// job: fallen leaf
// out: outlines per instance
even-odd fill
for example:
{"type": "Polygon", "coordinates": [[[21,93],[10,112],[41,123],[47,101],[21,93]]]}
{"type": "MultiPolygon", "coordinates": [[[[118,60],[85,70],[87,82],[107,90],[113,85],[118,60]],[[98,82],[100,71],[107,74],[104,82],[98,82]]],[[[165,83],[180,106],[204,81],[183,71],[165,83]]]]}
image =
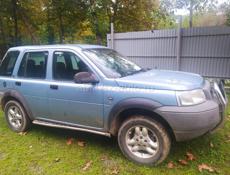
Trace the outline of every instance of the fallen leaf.
{"type": "Polygon", "coordinates": [[[66,143],[67,145],[71,145],[73,143],[74,139],[72,138],[68,138],[66,143]]]}
{"type": "Polygon", "coordinates": [[[119,175],[119,171],[117,167],[116,167],[112,169],[111,174],[117,175],[118,173],[119,175]]]}
{"type": "Polygon", "coordinates": [[[6,156],[6,154],[2,152],[0,152],[0,160],[3,160],[6,156]]]}
{"type": "Polygon", "coordinates": [[[181,158],[178,162],[182,165],[188,165],[188,162],[186,160],[182,159],[181,158]]]}
{"type": "Polygon", "coordinates": [[[108,160],[108,156],[104,155],[101,156],[101,161],[103,161],[108,160]]]}
{"type": "Polygon", "coordinates": [[[226,142],[230,142],[230,134],[225,137],[227,138],[226,142]]]}
{"type": "Polygon", "coordinates": [[[196,160],[195,156],[190,152],[187,152],[186,154],[187,160],[191,161],[196,160]]]}
{"type": "Polygon", "coordinates": [[[213,167],[212,169],[212,167],[207,165],[208,164],[201,163],[203,164],[198,165],[198,169],[201,173],[203,170],[206,170],[210,172],[214,172],[215,171],[213,167]]]}
{"type": "Polygon", "coordinates": [[[56,157],[55,162],[59,162],[60,160],[60,158],[57,158],[56,157]]]}
{"type": "Polygon", "coordinates": [[[79,141],[77,142],[78,146],[83,147],[87,144],[83,141],[79,141]]]}
{"type": "Polygon", "coordinates": [[[172,169],[176,166],[175,165],[171,160],[167,165],[167,168],[172,169]]]}
{"type": "Polygon", "coordinates": [[[227,120],[230,120],[230,115],[228,115],[227,118],[227,120]]]}
{"type": "Polygon", "coordinates": [[[90,167],[92,163],[92,161],[89,161],[89,163],[88,161],[82,169],[84,171],[88,170],[90,167]]]}
{"type": "Polygon", "coordinates": [[[18,134],[22,136],[27,135],[27,132],[19,132],[18,134]]]}
{"type": "Polygon", "coordinates": [[[210,143],[210,147],[213,148],[214,146],[214,145],[211,141],[210,143]]]}

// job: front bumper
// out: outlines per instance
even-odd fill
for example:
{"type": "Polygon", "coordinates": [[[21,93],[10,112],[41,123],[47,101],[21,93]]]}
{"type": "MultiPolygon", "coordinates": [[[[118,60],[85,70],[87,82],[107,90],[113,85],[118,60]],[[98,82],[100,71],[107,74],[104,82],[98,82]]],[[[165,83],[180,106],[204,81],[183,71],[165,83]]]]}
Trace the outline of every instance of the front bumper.
{"type": "Polygon", "coordinates": [[[172,128],[173,129],[176,140],[179,141],[189,140],[196,137],[200,136],[214,129],[221,122],[221,118],[219,108],[217,103],[213,101],[208,101],[199,105],[188,107],[162,107],[157,109],[156,112],[164,118],[169,124],[172,128]]]}
{"type": "Polygon", "coordinates": [[[205,134],[206,133],[211,132],[215,130],[223,123],[224,119],[224,113],[225,107],[227,103],[227,100],[218,88],[213,86],[213,88],[209,90],[210,96],[207,101],[199,105],[183,107],[179,106],[167,106],[156,109],[156,112],[166,120],[169,124],[173,130],[177,142],[178,141],[183,141],[192,139],[205,134]]]}

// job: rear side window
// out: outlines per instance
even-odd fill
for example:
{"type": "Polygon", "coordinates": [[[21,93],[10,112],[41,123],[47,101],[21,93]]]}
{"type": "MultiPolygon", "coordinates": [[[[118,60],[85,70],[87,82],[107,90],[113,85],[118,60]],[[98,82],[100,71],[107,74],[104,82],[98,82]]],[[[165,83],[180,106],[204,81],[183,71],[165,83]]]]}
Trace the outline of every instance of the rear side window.
{"type": "Polygon", "coordinates": [[[11,51],[9,52],[8,52],[6,56],[2,62],[0,68],[0,75],[3,76],[11,76],[13,72],[14,67],[17,59],[20,52],[18,51],[11,51]]]}
{"type": "Polygon", "coordinates": [[[18,75],[20,77],[32,78],[43,79],[46,77],[46,69],[48,56],[48,52],[26,52],[23,57],[19,68],[18,75]]]}

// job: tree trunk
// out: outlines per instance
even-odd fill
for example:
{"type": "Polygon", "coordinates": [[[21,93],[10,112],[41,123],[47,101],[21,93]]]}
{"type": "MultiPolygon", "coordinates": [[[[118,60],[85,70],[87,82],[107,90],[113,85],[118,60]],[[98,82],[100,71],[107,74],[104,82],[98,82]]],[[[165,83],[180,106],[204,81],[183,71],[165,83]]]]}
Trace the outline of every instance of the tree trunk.
{"type": "Polygon", "coordinates": [[[59,39],[61,44],[63,44],[64,40],[64,29],[63,22],[63,18],[61,14],[59,14],[59,39]]]}
{"type": "Polygon", "coordinates": [[[102,37],[99,29],[98,18],[96,13],[93,13],[92,16],[94,20],[95,30],[96,37],[96,41],[98,45],[102,45],[102,37]]]}
{"type": "Polygon", "coordinates": [[[102,38],[99,28],[98,20],[98,16],[96,12],[96,4],[95,0],[90,0],[90,8],[91,14],[90,14],[92,19],[92,23],[94,27],[92,28],[94,28],[94,32],[96,36],[96,43],[100,45],[102,44],[102,38]]]}
{"type": "Polygon", "coordinates": [[[47,35],[48,44],[53,44],[54,42],[54,31],[53,27],[51,23],[52,19],[51,21],[50,11],[50,7],[48,5],[47,10],[47,31],[48,37],[47,35]]]}
{"type": "Polygon", "coordinates": [[[119,1],[117,0],[116,0],[112,6],[113,10],[113,14],[111,15],[111,19],[110,23],[114,23],[115,24],[116,19],[117,15],[118,5],[119,1]]]}
{"type": "Polygon", "coordinates": [[[40,44],[39,40],[36,36],[36,33],[34,29],[33,30],[33,26],[31,26],[31,21],[30,21],[28,16],[26,16],[26,11],[24,11],[24,10],[20,8],[20,12],[19,9],[17,14],[20,18],[23,23],[26,27],[26,31],[27,29],[29,36],[30,34],[32,44],[40,44]]]}
{"type": "Polygon", "coordinates": [[[102,37],[100,33],[97,33],[96,36],[97,43],[98,45],[102,45],[102,37]]]}
{"type": "Polygon", "coordinates": [[[18,45],[18,25],[17,10],[17,0],[13,0],[11,1],[12,3],[12,8],[13,6],[12,11],[12,15],[14,23],[14,44],[15,46],[18,45]]]}
{"type": "Polygon", "coordinates": [[[0,32],[2,40],[2,44],[3,42],[6,46],[7,45],[5,33],[2,19],[0,17],[0,32]]]}
{"type": "Polygon", "coordinates": [[[8,47],[8,42],[7,44],[4,28],[3,23],[1,17],[0,20],[0,36],[2,39],[2,41],[0,43],[0,61],[2,59],[8,47]]]}
{"type": "Polygon", "coordinates": [[[192,0],[190,0],[190,4],[189,13],[190,11],[189,20],[189,27],[192,28],[193,24],[193,4],[192,0]]]}
{"type": "Polygon", "coordinates": [[[22,17],[22,21],[24,25],[25,25],[27,30],[30,35],[32,44],[40,44],[39,40],[38,39],[35,34],[35,32],[32,28],[27,20],[23,15],[22,17]]]}

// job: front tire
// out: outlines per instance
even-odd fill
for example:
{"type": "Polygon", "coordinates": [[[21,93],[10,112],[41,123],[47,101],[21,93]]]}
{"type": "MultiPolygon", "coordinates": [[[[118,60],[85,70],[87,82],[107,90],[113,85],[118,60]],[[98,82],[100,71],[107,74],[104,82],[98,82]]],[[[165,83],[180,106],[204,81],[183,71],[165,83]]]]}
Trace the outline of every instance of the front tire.
{"type": "Polygon", "coordinates": [[[15,132],[24,132],[28,130],[31,124],[31,122],[26,113],[22,105],[18,102],[14,100],[11,100],[7,102],[4,109],[6,120],[10,129],[14,131],[15,132]]]}
{"type": "Polygon", "coordinates": [[[165,160],[169,153],[171,146],[171,141],[168,133],[161,123],[158,122],[153,119],[146,116],[132,116],[127,120],[123,123],[119,130],[118,135],[118,142],[121,150],[126,157],[131,160],[137,163],[147,165],[156,165],[160,163],[165,160]]]}

